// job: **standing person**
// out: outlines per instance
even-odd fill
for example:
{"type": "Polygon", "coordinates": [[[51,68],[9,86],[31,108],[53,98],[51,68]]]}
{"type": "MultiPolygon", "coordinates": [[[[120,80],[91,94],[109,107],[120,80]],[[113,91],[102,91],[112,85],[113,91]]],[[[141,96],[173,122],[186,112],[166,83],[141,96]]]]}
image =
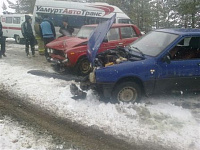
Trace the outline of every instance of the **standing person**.
{"type": "Polygon", "coordinates": [[[42,18],[36,17],[35,20],[34,31],[35,29],[35,37],[37,41],[38,45],[38,50],[40,55],[44,55],[45,51],[44,43],[40,29],[40,24],[42,20],[42,18]]]}
{"type": "Polygon", "coordinates": [[[22,27],[21,29],[23,37],[24,35],[25,41],[25,51],[27,55],[27,57],[30,57],[29,50],[29,45],[30,45],[32,53],[33,58],[35,55],[35,38],[33,34],[32,25],[31,27],[32,20],[30,16],[26,15],[25,17],[25,21],[26,22],[22,23],[22,27]]]}
{"type": "Polygon", "coordinates": [[[0,21],[0,42],[1,46],[0,53],[0,58],[2,58],[2,54],[5,58],[6,57],[5,52],[5,39],[7,39],[3,36],[2,25],[0,21]]]}
{"type": "Polygon", "coordinates": [[[43,20],[41,24],[40,23],[40,28],[44,42],[45,48],[45,56],[48,61],[49,61],[50,57],[49,59],[49,55],[47,51],[46,44],[47,44],[52,41],[56,38],[56,35],[55,28],[52,22],[50,21],[48,16],[46,15],[45,15],[43,20]]]}
{"type": "Polygon", "coordinates": [[[62,24],[59,31],[62,35],[63,36],[72,36],[73,31],[74,33],[74,28],[70,26],[69,27],[68,20],[65,16],[62,21],[62,24]]]}

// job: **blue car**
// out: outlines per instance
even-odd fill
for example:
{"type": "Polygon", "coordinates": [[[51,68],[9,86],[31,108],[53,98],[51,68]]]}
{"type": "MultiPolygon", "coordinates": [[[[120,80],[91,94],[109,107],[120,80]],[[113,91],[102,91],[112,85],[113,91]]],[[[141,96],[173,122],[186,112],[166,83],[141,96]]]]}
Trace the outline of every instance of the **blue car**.
{"type": "Polygon", "coordinates": [[[157,93],[173,91],[179,91],[200,90],[200,29],[158,29],[147,34],[125,48],[118,48],[106,51],[97,55],[94,62],[95,64],[93,72],[90,73],[89,80],[93,88],[102,93],[106,98],[110,98],[118,103],[119,101],[126,102],[138,102],[144,94],[148,95],[153,93],[157,93]]]}

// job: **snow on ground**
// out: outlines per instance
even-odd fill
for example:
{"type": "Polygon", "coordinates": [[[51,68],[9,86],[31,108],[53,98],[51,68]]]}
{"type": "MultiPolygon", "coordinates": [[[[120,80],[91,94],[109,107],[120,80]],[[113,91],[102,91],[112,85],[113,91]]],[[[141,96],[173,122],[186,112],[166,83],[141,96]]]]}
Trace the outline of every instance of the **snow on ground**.
{"type": "Polygon", "coordinates": [[[27,73],[30,69],[41,69],[51,71],[48,65],[43,62],[41,62],[44,66],[42,67],[38,65],[38,61],[31,65],[30,61],[33,61],[39,57],[44,57],[42,56],[38,56],[29,60],[24,53],[24,59],[16,58],[17,53],[13,53],[17,51],[19,52],[24,51],[23,46],[14,44],[8,48],[12,53],[7,52],[9,54],[7,58],[0,59],[0,90],[5,89],[23,98],[26,97],[31,103],[35,104],[61,117],[70,119],[73,121],[83,125],[99,129],[103,131],[107,134],[110,134],[127,141],[131,143],[136,143],[139,145],[145,144],[150,146],[153,145],[158,145],[162,147],[180,150],[200,150],[200,124],[195,119],[190,110],[177,106],[172,104],[173,99],[163,98],[155,100],[150,98],[149,101],[154,101],[153,105],[148,105],[144,103],[138,104],[115,104],[100,102],[93,92],[89,91],[86,100],[74,100],[70,97],[72,96],[69,90],[69,85],[74,81],[65,81],[57,79],[34,76],[27,73]],[[15,59],[15,64],[11,63],[12,59],[15,59]]]}
{"type": "MultiPolygon", "coordinates": [[[[3,150],[47,150],[51,149],[58,150],[63,149],[63,144],[55,144],[53,137],[45,133],[40,134],[42,133],[36,131],[30,127],[27,127],[23,125],[18,123],[17,121],[13,121],[10,117],[6,116],[0,116],[0,149],[3,150]]],[[[69,149],[67,150],[71,150],[73,149],[69,149]]]]}

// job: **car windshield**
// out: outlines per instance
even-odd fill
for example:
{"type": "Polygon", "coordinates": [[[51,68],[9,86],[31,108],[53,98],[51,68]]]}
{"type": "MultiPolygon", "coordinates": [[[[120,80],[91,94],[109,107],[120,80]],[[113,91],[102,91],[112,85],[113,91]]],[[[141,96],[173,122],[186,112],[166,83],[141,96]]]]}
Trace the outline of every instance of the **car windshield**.
{"type": "Polygon", "coordinates": [[[156,56],[161,52],[172,42],[179,36],[175,34],[166,33],[164,32],[153,31],[148,34],[144,36],[133,43],[129,45],[132,50],[139,49],[143,54],[152,56],[156,56]]]}
{"type": "Polygon", "coordinates": [[[81,38],[89,38],[89,37],[91,33],[95,28],[95,26],[83,26],[79,31],[77,35],[76,36],[76,37],[81,38]]]}

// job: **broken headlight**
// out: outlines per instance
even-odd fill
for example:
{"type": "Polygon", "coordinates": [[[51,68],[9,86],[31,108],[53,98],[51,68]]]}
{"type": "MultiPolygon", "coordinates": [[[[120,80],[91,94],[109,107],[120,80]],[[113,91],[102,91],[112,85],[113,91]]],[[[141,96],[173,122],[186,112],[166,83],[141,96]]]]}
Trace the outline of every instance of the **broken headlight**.
{"type": "Polygon", "coordinates": [[[96,81],[95,76],[95,72],[96,68],[94,68],[94,69],[89,75],[89,79],[91,83],[95,83],[96,81]]]}

